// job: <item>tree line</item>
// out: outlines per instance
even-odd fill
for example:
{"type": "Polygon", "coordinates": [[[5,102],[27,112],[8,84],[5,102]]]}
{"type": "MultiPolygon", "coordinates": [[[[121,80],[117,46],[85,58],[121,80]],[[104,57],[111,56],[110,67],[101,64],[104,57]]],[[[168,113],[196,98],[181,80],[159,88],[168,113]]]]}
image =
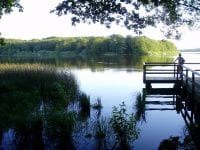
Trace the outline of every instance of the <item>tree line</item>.
{"type": "Polygon", "coordinates": [[[69,37],[65,38],[59,37],[50,37],[42,39],[25,40],[13,39],[5,39],[5,44],[0,46],[0,55],[11,55],[27,53],[31,54],[36,53],[44,53],[46,54],[51,53],[64,54],[69,55],[73,54],[94,56],[99,55],[107,55],[112,54],[116,55],[120,54],[141,55],[146,55],[150,54],[153,55],[157,54],[162,55],[160,54],[172,55],[177,53],[177,49],[175,45],[171,42],[166,40],[154,40],[144,36],[138,36],[134,37],[132,36],[128,36],[124,37],[120,35],[112,35],[107,37],[69,37]]]}

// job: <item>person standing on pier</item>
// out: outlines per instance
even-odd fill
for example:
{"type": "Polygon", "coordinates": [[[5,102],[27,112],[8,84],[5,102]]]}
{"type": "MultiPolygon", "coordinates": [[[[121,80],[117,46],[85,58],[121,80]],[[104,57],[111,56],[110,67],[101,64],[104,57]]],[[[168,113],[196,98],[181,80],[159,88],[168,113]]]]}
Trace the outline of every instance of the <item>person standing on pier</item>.
{"type": "Polygon", "coordinates": [[[185,61],[185,60],[181,55],[181,53],[178,54],[180,55],[176,58],[175,63],[177,60],[178,65],[177,63],[177,71],[180,75],[181,79],[183,75],[183,65],[185,61]]]}

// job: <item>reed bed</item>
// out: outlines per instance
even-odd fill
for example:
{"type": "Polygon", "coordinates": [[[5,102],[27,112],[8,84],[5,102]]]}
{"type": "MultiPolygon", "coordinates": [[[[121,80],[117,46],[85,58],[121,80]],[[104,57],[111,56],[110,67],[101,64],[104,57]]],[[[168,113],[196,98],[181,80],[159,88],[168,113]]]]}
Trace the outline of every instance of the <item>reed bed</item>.
{"type": "MultiPolygon", "coordinates": [[[[75,99],[76,96],[79,92],[79,90],[77,82],[75,78],[72,73],[68,72],[58,71],[55,67],[51,67],[47,65],[33,64],[0,64],[0,91],[5,94],[5,92],[14,93],[18,91],[22,91],[28,93],[33,93],[33,90],[34,92],[39,94],[40,98],[38,99],[42,100],[49,101],[55,104],[57,102],[55,101],[60,101],[60,104],[63,100],[66,104],[75,99]]],[[[32,94],[29,96],[33,96],[32,94]]]]}
{"type": "MultiPolygon", "coordinates": [[[[67,110],[68,104],[76,99],[77,95],[80,94],[77,82],[73,74],[69,72],[65,72],[60,70],[55,67],[51,67],[47,65],[33,64],[0,64],[0,123],[0,130],[6,130],[10,128],[14,129],[17,138],[17,135],[20,135],[19,139],[16,139],[21,142],[21,136],[31,134],[32,130],[35,128],[35,124],[39,129],[49,132],[44,134],[47,136],[45,137],[51,140],[50,136],[54,137],[54,139],[66,137],[70,140],[73,129],[75,117],[72,113],[67,110]],[[25,135],[24,131],[28,131],[25,135]],[[61,136],[55,137],[57,135],[61,136]]],[[[26,147],[25,149],[30,149],[26,147]]]]}

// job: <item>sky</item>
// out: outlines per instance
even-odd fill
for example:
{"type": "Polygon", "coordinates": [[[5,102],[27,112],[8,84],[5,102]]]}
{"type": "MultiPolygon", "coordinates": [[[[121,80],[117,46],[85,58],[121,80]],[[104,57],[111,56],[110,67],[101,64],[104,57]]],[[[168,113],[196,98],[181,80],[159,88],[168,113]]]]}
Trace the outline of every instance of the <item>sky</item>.
{"type": "MultiPolygon", "coordinates": [[[[39,39],[48,37],[53,36],[65,37],[96,36],[108,36],[114,34],[120,34],[124,36],[129,35],[135,36],[135,33],[132,31],[120,26],[114,25],[109,29],[102,25],[96,24],[79,24],[76,26],[71,26],[71,21],[69,16],[58,16],[52,13],[48,13],[62,0],[21,0],[20,3],[24,8],[24,12],[19,12],[15,10],[15,11],[9,14],[3,16],[0,20],[0,28],[1,36],[5,38],[11,38],[28,40],[35,39],[39,39]]],[[[177,41],[173,41],[178,49],[200,48],[200,42],[199,40],[200,30],[192,31],[194,32],[183,30],[182,40],[177,41]]],[[[148,28],[144,31],[144,35],[148,37],[153,39],[160,40],[165,38],[159,29],[148,28]]]]}

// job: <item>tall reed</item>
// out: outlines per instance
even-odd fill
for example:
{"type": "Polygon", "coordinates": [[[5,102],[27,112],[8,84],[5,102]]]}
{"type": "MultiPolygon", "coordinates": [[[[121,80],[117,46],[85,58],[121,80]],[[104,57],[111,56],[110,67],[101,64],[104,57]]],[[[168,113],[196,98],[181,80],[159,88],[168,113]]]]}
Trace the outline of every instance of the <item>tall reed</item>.
{"type": "Polygon", "coordinates": [[[6,128],[12,124],[19,124],[19,122],[27,121],[33,112],[39,109],[42,101],[51,106],[51,109],[64,109],[68,105],[70,101],[74,100],[79,92],[79,89],[75,77],[70,73],[63,72],[59,71],[55,68],[47,66],[42,66],[38,64],[31,65],[29,64],[0,64],[0,109],[1,115],[0,119],[4,125],[1,125],[6,128]]]}

